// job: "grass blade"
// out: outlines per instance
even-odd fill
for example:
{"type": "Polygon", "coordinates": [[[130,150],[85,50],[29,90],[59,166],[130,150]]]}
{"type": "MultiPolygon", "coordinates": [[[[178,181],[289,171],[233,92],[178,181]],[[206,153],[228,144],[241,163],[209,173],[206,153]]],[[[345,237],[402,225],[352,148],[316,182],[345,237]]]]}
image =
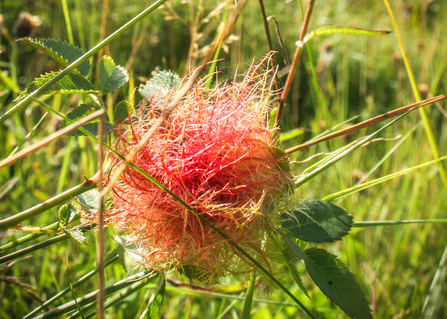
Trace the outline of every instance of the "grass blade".
{"type": "Polygon", "coordinates": [[[344,26],[325,26],[327,27],[322,27],[308,33],[303,39],[302,43],[306,43],[313,38],[317,36],[337,34],[349,34],[354,35],[371,36],[375,36],[386,35],[392,32],[388,30],[373,30],[361,28],[344,26]]]}
{"type": "Polygon", "coordinates": [[[139,14],[113,33],[108,37],[99,43],[90,50],[59,73],[49,81],[36,90],[34,91],[0,117],[0,123],[2,123],[16,112],[24,107],[35,98],[51,86],[56,83],[66,75],[79,66],[105,46],[114,40],[130,28],[134,26],[138,22],[147,15],[151,13],[165,2],[167,0],[159,0],[144,10],[139,14]]]}
{"type": "Polygon", "coordinates": [[[422,164],[406,169],[400,171],[368,182],[361,184],[327,196],[322,199],[322,201],[331,201],[343,198],[347,196],[366,189],[377,185],[408,173],[419,169],[425,167],[432,165],[447,159],[447,155],[437,159],[426,163],[422,164]]]}
{"type": "MultiPolygon", "coordinates": [[[[62,316],[75,309],[76,309],[76,302],[79,306],[83,306],[88,304],[95,300],[98,290],[96,290],[82,297],[76,299],[58,307],[42,315],[35,317],[35,319],[49,319],[56,318],[62,316]]],[[[146,283],[158,275],[148,271],[146,271],[130,277],[109,286],[104,289],[106,296],[114,293],[122,289],[130,286],[132,287],[146,283]]]]}
{"type": "MultiPolygon", "coordinates": [[[[57,301],[70,291],[70,289],[73,289],[79,286],[97,273],[99,268],[97,267],[91,271],[86,274],[73,284],[61,291],[57,294],[48,300],[43,304],[25,316],[23,319],[27,319],[31,317],[41,310],[57,301]]],[[[115,248],[108,255],[105,262],[105,266],[107,266],[118,260],[118,255],[115,248]]]]}
{"type": "Polygon", "coordinates": [[[163,302],[166,288],[166,281],[165,274],[160,272],[159,277],[159,281],[150,299],[146,308],[140,317],[140,319],[149,319],[154,318],[156,317],[163,302]]]}
{"type": "MultiPolygon", "coordinates": [[[[391,20],[396,37],[398,41],[399,46],[408,77],[412,88],[413,94],[417,102],[421,101],[422,98],[417,85],[403,42],[398,26],[391,8],[389,4],[388,0],[383,0],[391,20]]],[[[422,119],[425,130],[434,158],[439,158],[440,154],[432,128],[429,121],[428,116],[425,109],[420,108],[419,112],[422,119]]],[[[444,185],[447,191],[447,175],[443,163],[438,163],[439,174],[444,185]]]]}
{"type": "Polygon", "coordinates": [[[401,220],[393,221],[395,220],[373,221],[362,221],[354,222],[354,227],[362,228],[369,227],[391,226],[401,225],[408,224],[425,224],[429,223],[434,224],[442,224],[447,223],[447,219],[423,219],[421,220],[401,220]]]}
{"type": "Polygon", "coordinates": [[[251,312],[253,300],[254,293],[255,289],[256,277],[255,271],[250,274],[250,277],[248,289],[246,293],[243,311],[242,314],[242,319],[249,319],[251,316],[251,312]]]}
{"type": "Polygon", "coordinates": [[[428,294],[423,307],[420,319],[438,318],[438,314],[439,308],[441,308],[445,301],[445,295],[443,292],[447,277],[447,245],[442,257],[435,275],[433,280],[428,294]]]}
{"type": "Polygon", "coordinates": [[[352,144],[350,146],[333,156],[330,161],[325,162],[324,164],[320,166],[308,173],[304,174],[299,178],[297,179],[296,184],[297,188],[304,184],[337,162],[356,149],[360,147],[370,140],[379,133],[393,124],[409,113],[412,109],[401,115],[382,127],[382,128],[352,144]]]}

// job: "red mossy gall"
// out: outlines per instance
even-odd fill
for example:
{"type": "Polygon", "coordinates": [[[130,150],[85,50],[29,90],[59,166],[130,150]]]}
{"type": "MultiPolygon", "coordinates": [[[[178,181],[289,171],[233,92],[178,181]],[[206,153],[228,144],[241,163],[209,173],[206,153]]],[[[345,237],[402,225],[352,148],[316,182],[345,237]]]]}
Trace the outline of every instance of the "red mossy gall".
{"type": "MultiPolygon", "coordinates": [[[[293,183],[285,153],[276,146],[275,129],[269,129],[268,112],[272,94],[272,73],[270,55],[258,66],[252,65],[240,82],[222,83],[210,89],[205,88],[205,80],[200,81],[185,97],[161,128],[157,130],[145,147],[139,152],[133,163],[161,183],[268,268],[271,260],[279,249],[268,250],[267,230],[274,225],[278,209],[291,196],[293,183]]],[[[206,281],[230,274],[245,273],[250,267],[226,240],[176,200],[132,168],[128,168],[114,188],[111,206],[106,215],[108,224],[127,230],[130,240],[137,243],[142,262],[148,269],[165,270],[175,267],[190,277],[206,281]]],[[[170,96],[154,96],[148,101],[141,102],[138,113],[129,115],[139,119],[117,131],[118,141],[115,146],[117,151],[126,156],[150,128],[172,99],[173,91],[170,96]]],[[[114,168],[121,163],[120,159],[114,158],[114,168]]]]}

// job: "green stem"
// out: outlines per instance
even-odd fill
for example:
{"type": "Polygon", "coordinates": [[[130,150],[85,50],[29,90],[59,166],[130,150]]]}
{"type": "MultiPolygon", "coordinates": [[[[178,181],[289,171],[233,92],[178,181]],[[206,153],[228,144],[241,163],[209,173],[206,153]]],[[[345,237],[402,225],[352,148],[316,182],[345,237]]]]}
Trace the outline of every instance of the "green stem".
{"type": "Polygon", "coordinates": [[[14,149],[9,155],[6,159],[8,159],[18,151],[23,144],[37,129],[43,121],[48,113],[46,112],[41,118],[38,122],[33,128],[25,137],[14,149]]]}
{"type": "Polygon", "coordinates": [[[435,160],[422,164],[390,174],[386,176],[364,183],[327,196],[322,199],[322,201],[331,201],[342,198],[346,196],[363,190],[377,185],[397,177],[401,176],[418,169],[440,162],[447,159],[447,156],[444,156],[435,160]]]}
{"type": "MultiPolygon", "coordinates": [[[[51,238],[39,243],[25,248],[10,254],[2,257],[0,257],[0,264],[4,263],[9,261],[20,257],[27,254],[46,247],[64,240],[68,238],[70,238],[70,236],[64,233],[52,238],[51,238]]],[[[83,230],[89,230],[92,228],[92,224],[88,224],[78,227],[76,227],[76,229],[83,230]]]]}
{"type": "Polygon", "coordinates": [[[15,215],[0,221],[0,230],[6,229],[9,227],[14,226],[25,220],[37,215],[47,210],[63,203],[68,200],[93,188],[97,187],[96,183],[92,180],[88,180],[82,184],[76,186],[71,189],[64,192],[46,201],[27,210],[15,215]]]}
{"type": "MultiPolygon", "coordinates": [[[[385,5],[392,22],[393,28],[396,35],[403,60],[413,93],[417,103],[422,100],[422,99],[416,83],[416,81],[403,42],[397,23],[391,8],[389,4],[388,0],[384,0],[385,5]]],[[[424,127],[434,158],[439,158],[440,156],[439,150],[435,139],[433,131],[428,118],[427,112],[423,108],[419,108],[419,112],[423,122],[424,127]]],[[[438,163],[438,167],[440,176],[446,190],[447,190],[447,175],[443,163],[438,163]]]]}
{"type": "MultiPolygon", "coordinates": [[[[70,287],[67,287],[38,307],[31,312],[26,315],[23,319],[25,319],[29,318],[41,310],[47,307],[52,304],[66,294],[71,291],[70,287]]],[[[81,278],[75,283],[73,284],[71,288],[73,289],[79,286],[93,276],[98,272],[98,267],[88,273],[81,278]]],[[[106,259],[105,267],[111,264],[117,260],[118,256],[115,249],[109,253],[109,254],[106,259]]]]}
{"type": "Polygon", "coordinates": [[[78,34],[81,48],[84,52],[86,50],[86,46],[84,33],[83,28],[83,22],[81,12],[80,4],[80,0],[75,0],[75,8],[76,21],[78,30],[78,34]]]}
{"type": "MultiPolygon", "coordinates": [[[[104,289],[106,296],[129,286],[129,289],[135,288],[137,285],[139,290],[142,287],[148,282],[157,276],[158,276],[158,273],[151,273],[151,271],[145,271],[132,276],[109,286],[104,289]],[[135,282],[141,280],[143,282],[135,282]]],[[[98,290],[96,290],[84,296],[60,306],[59,307],[39,316],[38,316],[33,319],[50,319],[59,317],[77,308],[76,303],[80,306],[88,304],[95,301],[98,290]]],[[[131,291],[133,292],[137,290],[131,291]]]]}
{"type": "Polygon", "coordinates": [[[138,22],[147,15],[152,12],[165,2],[168,0],[159,0],[147,8],[135,17],[129,21],[105,39],[99,43],[82,56],[72,63],[50,80],[33,92],[26,97],[0,117],[0,123],[2,123],[11,116],[29,103],[35,98],[42,93],[51,86],[56,83],[92,56],[105,46],[114,40],[138,22]]]}
{"type": "Polygon", "coordinates": [[[251,316],[251,312],[255,288],[256,278],[256,273],[253,271],[250,275],[250,279],[248,289],[246,294],[244,306],[242,314],[242,319],[249,319],[251,316]]]}
{"type": "Polygon", "coordinates": [[[384,226],[393,226],[405,224],[425,224],[429,223],[434,224],[442,224],[447,223],[447,219],[422,219],[420,220],[399,220],[395,221],[391,220],[381,221],[363,221],[355,222],[352,226],[359,228],[371,227],[384,226]]]}
{"type": "MultiPolygon", "coordinates": [[[[191,296],[206,297],[218,299],[224,299],[241,301],[245,301],[244,292],[239,295],[228,294],[222,293],[218,293],[207,291],[195,290],[187,288],[183,288],[171,286],[167,286],[165,291],[172,293],[191,295],[191,296]]],[[[252,302],[270,305],[289,307],[298,307],[298,305],[294,303],[273,300],[271,299],[258,299],[254,298],[252,302]]],[[[330,308],[322,307],[314,305],[309,304],[307,307],[322,311],[324,312],[329,311],[334,311],[337,313],[342,313],[341,310],[330,308]]],[[[151,284],[146,287],[149,289],[153,289],[157,286],[155,284],[151,284]]]]}
{"type": "Polygon", "coordinates": [[[27,254],[46,247],[64,240],[70,237],[66,234],[62,234],[34,245],[25,248],[5,256],[0,258],[0,264],[2,264],[9,261],[20,257],[27,254]]]}
{"type": "Polygon", "coordinates": [[[67,2],[66,0],[62,0],[62,4],[65,21],[67,29],[68,39],[69,39],[69,43],[74,46],[74,41],[72,29],[71,24],[67,2]]]}
{"type": "MultiPolygon", "coordinates": [[[[0,247],[0,253],[4,251],[5,250],[13,248],[17,246],[25,243],[33,239],[35,239],[44,235],[46,233],[42,232],[40,233],[33,233],[20,238],[12,242],[10,242],[0,247]]],[[[56,222],[42,229],[45,230],[55,230],[59,228],[59,222],[56,222]]]]}
{"type": "Polygon", "coordinates": [[[304,174],[297,180],[295,184],[296,188],[301,186],[327,169],[336,163],[350,153],[356,149],[360,147],[370,140],[379,133],[384,130],[409,113],[409,112],[414,109],[410,109],[410,110],[396,118],[381,128],[370,135],[366,136],[358,141],[354,143],[350,146],[344,149],[336,155],[331,155],[331,160],[326,162],[308,173],[304,174]]]}
{"type": "Polygon", "coordinates": [[[75,137],[71,136],[69,140],[68,144],[65,148],[66,152],[63,157],[63,160],[61,170],[60,170],[58,183],[57,190],[56,192],[59,193],[63,191],[65,184],[67,180],[67,175],[68,171],[74,144],[75,142],[75,137]]]}
{"type": "MultiPolygon", "coordinates": [[[[2,254],[4,250],[7,250],[13,248],[17,246],[25,243],[31,240],[36,239],[46,234],[45,232],[34,232],[11,242],[10,242],[0,247],[0,254],[2,254]]],[[[52,224],[43,228],[42,230],[57,230],[59,227],[59,222],[56,222],[52,224]]],[[[72,223],[80,219],[80,218],[79,214],[75,215],[71,222],[72,223]]]]}
{"type": "MultiPolygon", "coordinates": [[[[323,118],[325,122],[326,127],[329,127],[329,123],[328,123],[325,111],[325,109],[320,89],[319,87],[315,69],[311,50],[309,45],[306,41],[306,44],[305,44],[309,60],[309,65],[311,69],[312,79],[312,83],[316,92],[323,118]]],[[[302,0],[300,0],[300,4],[301,10],[302,19],[304,20],[304,16],[305,14],[303,5],[302,0]]]]}
{"type": "Polygon", "coordinates": [[[379,161],[375,163],[373,167],[363,176],[361,180],[357,182],[356,186],[361,184],[364,183],[367,178],[381,165],[391,156],[410,135],[414,133],[414,131],[418,128],[421,123],[420,121],[417,125],[416,125],[403,136],[379,161]]]}
{"type": "MultiPolygon", "coordinates": [[[[217,62],[220,52],[222,45],[223,39],[222,37],[222,41],[219,43],[213,58],[213,61],[210,66],[208,72],[207,76],[211,78],[206,82],[205,87],[207,89],[210,87],[212,82],[211,75],[216,72],[216,68],[217,62]]],[[[223,18],[221,22],[221,26],[219,32],[219,34],[217,38],[221,38],[221,36],[224,31],[224,27],[228,19],[230,9],[227,7],[224,13],[223,18]]]]}
{"type": "MultiPolygon", "coordinates": [[[[139,282],[134,284],[110,298],[108,301],[104,303],[104,309],[107,309],[114,306],[135,292],[139,291],[141,289],[146,285],[147,285],[150,280],[151,282],[153,278],[148,278],[139,282]]],[[[91,318],[97,313],[93,312],[86,315],[86,318],[91,318]]]]}
{"type": "Polygon", "coordinates": [[[442,300],[445,300],[445,284],[447,277],[447,246],[446,246],[440,262],[436,272],[429,289],[429,292],[425,300],[423,308],[420,317],[422,319],[436,318],[439,313],[440,309],[444,303],[442,300]],[[444,294],[442,293],[444,289],[444,294]]]}

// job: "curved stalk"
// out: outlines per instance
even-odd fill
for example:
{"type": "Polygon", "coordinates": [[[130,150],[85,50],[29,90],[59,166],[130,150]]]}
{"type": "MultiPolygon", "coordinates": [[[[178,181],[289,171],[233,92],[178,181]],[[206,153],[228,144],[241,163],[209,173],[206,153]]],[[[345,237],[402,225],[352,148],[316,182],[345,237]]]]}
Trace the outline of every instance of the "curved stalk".
{"type": "Polygon", "coordinates": [[[392,226],[408,224],[428,224],[426,223],[435,224],[442,224],[447,223],[447,219],[420,219],[418,220],[399,220],[395,221],[395,220],[373,221],[364,221],[354,222],[353,226],[359,228],[373,227],[388,226],[392,226]]]}
{"type": "Polygon", "coordinates": [[[94,177],[90,180],[87,180],[83,183],[72,188],[46,201],[27,210],[15,215],[0,221],[0,230],[6,229],[12,226],[14,226],[25,220],[37,215],[47,210],[63,203],[68,200],[93,188],[97,187],[96,182],[96,177],[94,177]]]}
{"type": "Polygon", "coordinates": [[[337,199],[343,198],[354,193],[358,192],[377,185],[390,180],[397,177],[401,176],[418,169],[440,162],[447,159],[447,155],[437,159],[426,163],[422,164],[387,175],[377,179],[354,186],[333,194],[327,196],[322,199],[322,201],[333,201],[337,199]]]}
{"type": "MultiPolygon", "coordinates": [[[[397,23],[391,8],[389,4],[388,0],[384,0],[384,2],[392,23],[394,31],[396,35],[403,60],[413,93],[414,96],[417,102],[421,101],[422,98],[418,89],[414,75],[403,42],[397,23]]],[[[439,150],[434,135],[433,130],[430,124],[427,113],[424,109],[419,109],[419,112],[422,119],[427,138],[431,148],[434,158],[439,158],[440,156],[439,150]]],[[[447,190],[447,175],[443,163],[438,163],[439,174],[446,190],[447,190]]]]}

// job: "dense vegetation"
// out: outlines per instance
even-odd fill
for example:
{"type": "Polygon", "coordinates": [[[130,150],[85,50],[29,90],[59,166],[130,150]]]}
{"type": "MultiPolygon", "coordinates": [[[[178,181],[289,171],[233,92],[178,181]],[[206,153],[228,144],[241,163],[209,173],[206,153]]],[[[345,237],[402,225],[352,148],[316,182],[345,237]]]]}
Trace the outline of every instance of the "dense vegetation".
{"type": "MultiPolygon", "coordinates": [[[[344,240],[324,247],[347,265],[363,288],[377,318],[419,318],[447,242],[446,226],[440,220],[446,217],[447,185],[443,184],[438,165],[431,165],[334,202],[354,216],[354,221],[438,219],[435,223],[353,228],[344,240]]],[[[416,101],[395,32],[380,37],[342,34],[326,35],[312,39],[300,58],[297,72],[281,118],[281,133],[298,128],[294,137],[283,142],[284,149],[300,144],[339,124],[346,127],[416,101]]],[[[59,39],[75,44],[85,52],[143,10],[147,4],[140,1],[21,1],[1,2],[2,26],[0,65],[0,114],[4,114],[14,104],[13,100],[36,78],[45,73],[60,70],[60,65],[31,46],[13,40],[17,35],[59,39]],[[31,34],[21,33],[18,17],[24,10],[40,18],[31,34]]],[[[172,1],[165,4],[91,58],[90,80],[96,82],[96,65],[103,54],[113,57],[115,64],[127,67],[130,80],[121,90],[105,95],[104,104],[111,119],[114,105],[125,98],[137,105],[142,98],[135,89],[160,70],[171,70],[183,76],[200,63],[233,2],[207,1],[172,1]]],[[[97,170],[96,143],[86,137],[75,138],[66,136],[9,166],[0,168],[0,220],[9,217],[51,198],[91,177],[97,170]]],[[[20,318],[94,268],[96,259],[95,234],[88,232],[86,246],[68,239],[32,253],[29,257],[3,263],[0,267],[0,318],[20,318]]],[[[419,113],[415,110],[379,134],[381,140],[358,149],[299,189],[300,198],[322,198],[366,180],[371,180],[435,159],[419,113]]],[[[443,36],[447,31],[447,3],[439,0],[400,0],[391,3],[420,95],[425,98],[447,93],[446,68],[447,44],[443,36]]],[[[223,44],[217,65],[219,80],[232,79],[235,73],[244,73],[253,60],[257,61],[269,51],[258,1],[248,1],[223,44]]],[[[227,284],[240,293],[226,297],[168,284],[165,300],[160,311],[162,318],[215,318],[230,304],[234,305],[225,317],[239,319],[245,294],[237,278],[228,278],[227,284]]],[[[341,25],[378,30],[394,30],[384,2],[371,0],[353,1],[316,1],[308,31],[329,25],[341,25]]],[[[0,159],[6,159],[40,120],[47,111],[35,100],[0,125],[0,159]]],[[[254,304],[251,318],[291,318],[305,315],[285,294],[270,283],[260,281],[256,288],[254,304]]],[[[265,2],[266,15],[276,18],[288,58],[292,59],[302,22],[299,1],[265,2]]],[[[304,265],[297,263],[310,299],[300,290],[287,271],[279,278],[310,310],[323,318],[340,318],[342,311],[329,301],[304,273],[304,265]]],[[[291,154],[291,160],[299,162],[321,152],[329,153],[385,125],[379,123],[370,128],[360,130],[291,154]]],[[[110,318],[132,318],[141,314],[156,283],[152,282],[139,292],[129,296],[107,311],[110,318]]],[[[440,155],[445,155],[447,133],[445,101],[425,107],[440,155]]],[[[79,95],[41,95],[39,100],[66,114],[86,98],[79,95]]],[[[61,119],[49,113],[19,149],[33,144],[58,130],[61,119]]],[[[271,19],[270,28],[282,87],[287,76],[285,57],[271,19]]],[[[22,224],[42,227],[58,222],[56,207],[22,224]]],[[[128,276],[121,264],[116,262],[106,268],[107,286],[128,276]]],[[[95,276],[73,290],[77,298],[95,290],[98,283],[95,276]]],[[[20,231],[10,230],[0,232],[0,247],[25,235],[20,231]]],[[[434,302],[438,319],[447,316],[446,301],[441,299],[434,302]]],[[[292,164],[292,169],[296,176],[322,156],[309,162],[292,164]]],[[[27,247],[28,243],[13,249],[0,248],[0,259],[15,250],[27,247]]],[[[442,277],[437,296],[445,295],[446,276],[442,277]]],[[[117,246],[113,238],[108,236],[106,252],[117,246]]],[[[174,273],[170,278],[187,283],[187,278],[174,273]]],[[[61,299],[60,304],[73,300],[70,292],[61,299]]],[[[45,234],[34,242],[51,238],[53,234],[45,234]]]]}

